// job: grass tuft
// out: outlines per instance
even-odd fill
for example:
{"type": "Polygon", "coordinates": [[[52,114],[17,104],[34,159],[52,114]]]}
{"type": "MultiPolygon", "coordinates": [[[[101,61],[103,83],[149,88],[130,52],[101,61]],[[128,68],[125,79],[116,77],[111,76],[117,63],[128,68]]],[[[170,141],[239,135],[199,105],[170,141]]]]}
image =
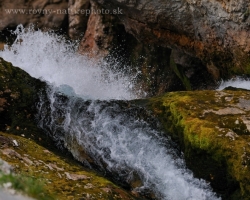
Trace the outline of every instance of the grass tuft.
{"type": "Polygon", "coordinates": [[[28,176],[22,175],[18,175],[10,173],[11,174],[3,174],[0,170],[0,185],[2,186],[7,183],[11,183],[11,188],[22,193],[34,198],[38,200],[54,200],[54,197],[48,195],[45,189],[44,188],[44,184],[40,181],[34,178],[28,176]]]}

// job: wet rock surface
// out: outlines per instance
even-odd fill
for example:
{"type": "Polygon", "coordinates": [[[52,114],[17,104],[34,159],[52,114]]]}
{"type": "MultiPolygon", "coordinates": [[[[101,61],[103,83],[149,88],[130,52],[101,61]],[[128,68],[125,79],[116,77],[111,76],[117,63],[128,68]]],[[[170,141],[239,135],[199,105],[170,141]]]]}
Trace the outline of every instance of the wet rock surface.
{"type": "MultiPolygon", "coordinates": [[[[140,32],[132,30],[131,26],[139,30],[142,24],[151,17],[158,18],[157,11],[148,12],[146,7],[142,9],[133,6],[135,2],[131,2],[128,9],[125,3],[116,4],[115,1],[102,4],[102,2],[91,0],[81,0],[65,2],[66,1],[49,1],[41,2],[38,0],[31,0],[21,5],[4,1],[0,6],[1,12],[3,20],[0,21],[0,31],[3,31],[0,40],[6,41],[6,35],[11,35],[6,29],[14,29],[19,24],[23,24],[26,28],[30,24],[34,24],[36,28],[40,28],[44,30],[52,29],[61,32],[67,33],[71,39],[80,39],[79,52],[83,54],[87,54],[98,59],[108,56],[108,62],[119,61],[121,66],[125,66],[135,73],[141,71],[140,79],[142,87],[150,96],[168,91],[185,90],[205,88],[214,88],[217,80],[221,77],[218,68],[213,64],[209,64],[207,69],[203,61],[194,54],[186,52],[186,49],[176,48],[176,45],[170,45],[165,41],[171,41],[167,38],[163,41],[156,39],[158,36],[152,35],[153,39],[149,39],[151,33],[151,29],[158,29],[159,25],[155,22],[150,25],[144,24],[146,29],[140,32]],[[8,14],[6,9],[23,9],[31,14],[14,13],[8,14]],[[135,11],[138,18],[138,12],[143,13],[139,20],[129,15],[135,11]],[[49,13],[32,13],[40,11],[49,13]],[[171,65],[175,63],[178,65],[171,65]]],[[[162,8],[159,11],[163,16],[162,8]]],[[[12,43],[10,38],[8,42],[12,43]]]]}
{"type": "Polygon", "coordinates": [[[202,0],[194,1],[185,0],[179,1],[136,1],[127,1],[113,0],[109,1],[97,0],[71,0],[45,1],[35,0],[12,2],[5,0],[0,3],[0,30],[14,29],[18,24],[22,24],[26,27],[32,23],[35,27],[43,29],[62,30],[67,33],[71,39],[77,39],[82,40],[78,52],[85,53],[98,57],[109,55],[115,52],[122,56],[120,48],[129,55],[124,59],[130,62],[130,68],[142,70],[146,75],[142,73],[146,91],[148,86],[152,91],[158,91],[154,94],[159,94],[165,91],[190,90],[187,84],[192,85],[191,89],[212,89],[216,87],[217,81],[239,75],[250,76],[249,68],[250,62],[249,56],[250,50],[249,30],[250,18],[250,4],[247,0],[237,1],[202,0]],[[24,9],[25,14],[16,10],[17,13],[8,13],[7,9],[24,9]],[[153,83],[147,83],[147,79],[152,82],[156,80],[160,87],[153,83]],[[177,67],[171,65],[171,58],[177,67]],[[179,78],[177,84],[172,83],[179,78]],[[132,64],[137,61],[137,66],[132,64]],[[163,52],[165,57],[159,52],[163,52]]]}

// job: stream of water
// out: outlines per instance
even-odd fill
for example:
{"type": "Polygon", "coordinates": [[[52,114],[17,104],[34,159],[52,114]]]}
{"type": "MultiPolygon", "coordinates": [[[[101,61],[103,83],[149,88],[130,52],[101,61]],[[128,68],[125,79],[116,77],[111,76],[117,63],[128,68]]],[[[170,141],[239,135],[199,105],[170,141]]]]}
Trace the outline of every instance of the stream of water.
{"type": "Polygon", "coordinates": [[[105,62],[96,62],[76,53],[75,44],[65,42],[62,38],[50,33],[44,33],[40,31],[25,30],[19,27],[17,34],[18,40],[12,47],[0,52],[0,56],[26,71],[32,76],[48,81],[51,85],[48,94],[50,106],[45,105],[41,101],[39,121],[42,128],[54,137],[58,144],[67,147],[77,159],[81,160],[77,148],[73,145],[81,146],[92,160],[100,168],[129,183],[138,177],[141,182],[134,190],[143,191],[151,191],[155,194],[157,199],[170,200],[214,200],[219,199],[206,181],[194,178],[192,172],[186,169],[184,161],[175,149],[170,139],[164,136],[150,123],[154,120],[145,120],[142,116],[148,115],[147,111],[139,108],[129,106],[129,102],[119,100],[129,100],[142,97],[135,93],[136,75],[127,75],[120,71],[109,68],[105,62]],[[46,110],[50,110],[50,116],[43,115],[46,110]]]}

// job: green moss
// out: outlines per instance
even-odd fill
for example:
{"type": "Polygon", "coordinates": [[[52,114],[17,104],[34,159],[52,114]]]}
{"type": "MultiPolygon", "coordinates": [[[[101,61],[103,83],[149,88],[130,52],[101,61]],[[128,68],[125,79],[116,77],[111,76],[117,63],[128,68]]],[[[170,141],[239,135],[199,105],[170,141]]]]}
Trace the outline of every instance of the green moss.
{"type": "Polygon", "coordinates": [[[19,186],[19,179],[27,181],[28,190],[25,185],[25,187],[21,189],[31,196],[40,195],[42,200],[42,194],[46,193],[47,197],[55,197],[55,199],[84,199],[88,198],[101,200],[102,199],[126,199],[128,200],[137,199],[128,192],[120,188],[108,180],[94,172],[81,166],[79,163],[69,158],[57,155],[41,146],[38,145],[30,139],[0,132],[0,135],[6,137],[11,141],[16,140],[19,145],[18,147],[14,147],[10,144],[7,149],[13,149],[15,153],[12,152],[11,156],[8,155],[6,150],[0,148],[0,157],[15,167],[14,171],[16,175],[4,176],[4,180],[11,179],[12,183],[17,183],[17,188],[21,187],[23,186],[19,186]],[[84,179],[72,180],[67,177],[66,173],[77,175],[84,175],[84,179]],[[39,191],[36,184],[32,183],[44,183],[43,191],[39,191]],[[34,188],[30,186],[33,184],[34,188]],[[18,153],[21,157],[17,156],[18,153]],[[25,178],[27,177],[33,177],[31,178],[25,178]]]}
{"type": "Polygon", "coordinates": [[[245,22],[250,15],[250,7],[246,8],[246,10],[243,14],[243,22],[245,22]]]}
{"type": "Polygon", "coordinates": [[[240,195],[241,199],[245,199],[250,193],[250,155],[250,139],[245,117],[250,115],[250,111],[247,106],[250,106],[250,91],[227,91],[205,91],[183,92],[168,93],[160,97],[151,98],[148,103],[148,108],[150,108],[160,120],[164,128],[181,147],[184,153],[187,164],[194,171],[197,176],[209,180],[216,191],[223,195],[223,199],[234,199],[240,195]],[[229,109],[236,108],[243,112],[237,114],[229,109]],[[242,100],[249,103],[240,104],[242,100]]]}
{"type": "Polygon", "coordinates": [[[46,84],[39,80],[35,79],[31,77],[27,73],[16,67],[12,66],[12,64],[3,60],[4,59],[0,58],[0,98],[5,99],[6,103],[4,105],[0,105],[2,108],[1,115],[0,130],[5,130],[8,126],[12,131],[16,131],[16,128],[19,127],[19,132],[25,129],[30,129],[34,130],[37,129],[34,122],[34,116],[36,112],[35,106],[38,101],[38,96],[39,92],[46,89],[46,84]]]}

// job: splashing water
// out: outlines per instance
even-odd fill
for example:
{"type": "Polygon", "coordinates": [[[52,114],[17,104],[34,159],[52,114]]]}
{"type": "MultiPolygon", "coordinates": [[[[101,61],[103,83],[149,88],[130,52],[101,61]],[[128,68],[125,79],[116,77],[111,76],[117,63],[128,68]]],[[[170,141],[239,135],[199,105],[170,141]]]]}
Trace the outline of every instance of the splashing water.
{"type": "Polygon", "coordinates": [[[31,28],[25,29],[20,24],[14,33],[18,36],[16,40],[10,49],[6,46],[4,51],[0,52],[0,56],[14,65],[20,67],[32,76],[36,78],[41,78],[56,85],[56,86],[65,85],[71,86],[76,94],[80,95],[86,98],[97,99],[133,99],[137,97],[133,92],[135,81],[135,77],[129,77],[119,72],[115,72],[108,69],[107,63],[90,59],[85,56],[79,55],[76,52],[76,44],[65,41],[63,38],[52,33],[45,33],[41,31],[35,31],[31,28]]]}
{"type": "Polygon", "coordinates": [[[219,85],[218,90],[222,90],[227,87],[231,86],[237,88],[247,89],[250,90],[250,79],[243,79],[238,77],[238,78],[233,79],[228,81],[225,81],[221,82],[220,87],[219,85]]]}
{"type": "Polygon", "coordinates": [[[48,107],[41,101],[39,118],[40,126],[50,134],[59,145],[63,145],[72,153],[75,158],[91,166],[92,161],[104,171],[112,174],[112,176],[118,176],[118,180],[124,180],[128,183],[132,183],[138,176],[143,184],[134,189],[140,192],[151,191],[156,195],[157,199],[170,200],[215,200],[220,199],[212,191],[210,187],[205,181],[194,178],[192,172],[186,169],[184,161],[174,148],[170,139],[162,136],[157,127],[157,123],[145,109],[132,105],[128,102],[122,101],[109,101],[85,100],[75,97],[67,97],[58,92],[54,89],[48,93],[50,103],[50,107],[48,107]],[[91,163],[87,163],[86,154],[91,158],[91,163]],[[47,113],[51,113],[49,117],[47,113]]]}
{"type": "Polygon", "coordinates": [[[73,43],[67,43],[60,37],[50,33],[44,33],[40,31],[25,30],[21,26],[16,31],[17,39],[11,48],[0,52],[0,56],[25,70],[33,76],[54,83],[55,87],[50,87],[47,97],[43,97],[38,107],[39,111],[38,117],[40,126],[56,141],[58,145],[62,145],[72,152],[75,158],[89,165],[93,164],[81,157],[82,150],[104,171],[114,174],[129,183],[138,177],[142,184],[135,189],[141,191],[151,190],[155,195],[157,199],[172,200],[220,200],[205,181],[194,178],[192,172],[186,169],[184,161],[174,149],[171,140],[161,136],[160,132],[153,128],[151,117],[148,122],[140,117],[148,115],[145,110],[131,105],[123,101],[113,101],[109,99],[132,99],[137,97],[132,93],[134,85],[134,77],[126,76],[119,72],[112,72],[103,62],[101,66],[95,62],[77,54],[73,43]],[[94,100],[92,99],[100,99],[107,101],[94,100]],[[75,95],[82,96],[85,98],[80,98],[75,95]]]}

